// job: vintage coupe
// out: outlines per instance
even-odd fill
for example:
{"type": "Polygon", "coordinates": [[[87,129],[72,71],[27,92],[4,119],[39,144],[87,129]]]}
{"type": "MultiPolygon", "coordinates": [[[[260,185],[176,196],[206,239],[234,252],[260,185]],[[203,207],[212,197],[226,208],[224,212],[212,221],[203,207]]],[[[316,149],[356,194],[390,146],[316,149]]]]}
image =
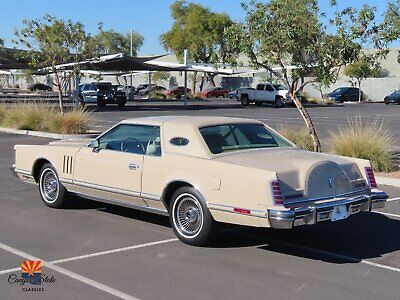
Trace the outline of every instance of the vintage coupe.
{"type": "Polygon", "coordinates": [[[255,120],[217,117],[185,117],[166,116],[133,119],[122,121],[90,142],[68,141],[53,142],[48,145],[15,145],[16,161],[12,169],[19,178],[38,184],[42,200],[49,207],[62,208],[69,193],[73,193],[86,198],[162,214],[169,215],[174,232],[182,242],[194,245],[204,245],[210,241],[219,222],[282,229],[288,229],[301,225],[309,225],[327,221],[338,221],[355,214],[384,206],[388,195],[378,189],[370,163],[365,160],[304,151],[297,148],[290,142],[269,127],[255,120]]]}

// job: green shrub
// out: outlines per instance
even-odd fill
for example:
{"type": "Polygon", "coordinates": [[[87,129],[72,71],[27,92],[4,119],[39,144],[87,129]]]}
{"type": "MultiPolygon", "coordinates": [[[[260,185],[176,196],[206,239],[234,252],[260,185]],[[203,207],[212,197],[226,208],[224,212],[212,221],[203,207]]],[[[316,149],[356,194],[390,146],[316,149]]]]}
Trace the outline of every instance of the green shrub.
{"type": "Polygon", "coordinates": [[[2,126],[18,129],[40,131],[48,131],[56,133],[69,134],[75,134],[86,133],[88,129],[88,124],[90,117],[88,113],[84,111],[78,110],[67,111],[63,116],[58,109],[34,104],[20,104],[22,105],[17,105],[6,108],[0,108],[0,122],[2,126]]]}
{"type": "Polygon", "coordinates": [[[88,130],[88,125],[90,118],[89,114],[85,111],[80,110],[76,109],[65,113],[64,115],[60,114],[61,113],[53,114],[49,121],[49,129],[51,132],[65,134],[85,134],[88,130]]]}
{"type": "Polygon", "coordinates": [[[150,99],[165,99],[167,98],[165,94],[160,92],[154,91],[152,91],[151,94],[150,99]]]}
{"type": "Polygon", "coordinates": [[[2,125],[5,119],[6,114],[6,110],[5,107],[0,106],[0,125],[2,125]]]}
{"type": "Polygon", "coordinates": [[[311,136],[307,128],[303,127],[301,129],[297,129],[290,127],[286,125],[281,125],[278,129],[277,131],[286,138],[292,142],[298,147],[308,151],[313,151],[314,147],[313,146],[313,141],[311,136]]]}
{"type": "Polygon", "coordinates": [[[341,127],[337,133],[331,133],[330,140],[331,150],[334,154],[370,160],[373,167],[376,171],[387,172],[391,171],[393,168],[393,164],[391,150],[394,143],[394,138],[390,131],[384,126],[383,122],[378,120],[365,122],[362,121],[361,117],[355,117],[357,118],[350,119],[347,127],[341,127]]]}

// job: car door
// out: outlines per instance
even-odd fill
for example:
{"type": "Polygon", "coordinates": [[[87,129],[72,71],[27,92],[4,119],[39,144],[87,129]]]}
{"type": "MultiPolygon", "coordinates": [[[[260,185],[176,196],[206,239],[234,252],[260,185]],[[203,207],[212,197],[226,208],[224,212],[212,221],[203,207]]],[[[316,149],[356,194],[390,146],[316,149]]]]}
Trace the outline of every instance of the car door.
{"type": "Polygon", "coordinates": [[[147,206],[141,196],[143,160],[149,142],[156,127],[152,126],[129,124],[120,124],[98,138],[95,143],[96,147],[87,147],[83,148],[77,153],[74,174],[73,182],[80,192],[88,195],[131,204],[143,206],[147,206]]]}
{"type": "Polygon", "coordinates": [[[275,101],[275,94],[276,94],[275,90],[273,86],[269,84],[267,84],[265,88],[265,97],[268,102],[272,102],[275,101]]]}
{"type": "Polygon", "coordinates": [[[256,90],[254,94],[254,100],[259,101],[259,100],[263,100],[265,91],[265,85],[263,84],[258,84],[256,88],[256,90]]]}

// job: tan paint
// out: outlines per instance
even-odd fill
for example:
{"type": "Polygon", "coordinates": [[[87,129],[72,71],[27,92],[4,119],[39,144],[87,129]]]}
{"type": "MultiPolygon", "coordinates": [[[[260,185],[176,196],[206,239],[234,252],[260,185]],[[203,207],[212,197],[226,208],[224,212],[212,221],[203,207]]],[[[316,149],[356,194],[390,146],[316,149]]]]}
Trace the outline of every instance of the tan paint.
{"type": "Polygon", "coordinates": [[[108,150],[100,150],[97,154],[83,142],[59,142],[44,146],[26,145],[16,145],[16,168],[31,172],[35,161],[40,158],[45,158],[53,164],[68,190],[94,196],[128,202],[136,205],[160,209],[166,209],[160,198],[168,184],[175,181],[183,181],[193,185],[201,194],[216,221],[260,227],[269,227],[266,215],[267,209],[284,209],[273,204],[270,182],[278,177],[291,185],[292,190],[301,192],[304,187],[304,179],[311,165],[317,162],[328,160],[333,161],[344,167],[355,163],[365,179],[364,168],[370,165],[368,161],[325,154],[317,154],[289,148],[241,151],[215,155],[210,152],[199,132],[199,127],[231,123],[260,123],[252,120],[229,118],[201,117],[154,117],[128,120],[121,123],[154,125],[161,127],[162,157],[145,156],[108,150]],[[183,137],[189,139],[189,144],[185,146],[175,146],[168,142],[174,137],[183,137]],[[250,210],[251,216],[232,212],[235,207],[250,210]],[[71,159],[72,170],[65,168],[65,156],[71,159]],[[138,166],[137,170],[128,169],[131,162],[138,166]]]}

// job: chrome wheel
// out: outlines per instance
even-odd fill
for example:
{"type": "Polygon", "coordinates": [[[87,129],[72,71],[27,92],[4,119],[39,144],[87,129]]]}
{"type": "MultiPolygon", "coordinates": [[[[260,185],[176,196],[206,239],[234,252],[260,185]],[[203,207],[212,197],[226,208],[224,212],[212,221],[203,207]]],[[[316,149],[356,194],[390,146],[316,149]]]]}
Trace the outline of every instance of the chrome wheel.
{"type": "Polygon", "coordinates": [[[53,169],[47,168],[42,172],[40,180],[40,190],[43,200],[48,203],[54,203],[58,198],[60,188],[58,178],[53,169]]]}
{"type": "Polygon", "coordinates": [[[203,226],[203,212],[200,201],[190,194],[187,193],[179,195],[174,204],[173,211],[173,220],[178,233],[187,238],[193,238],[197,236],[200,232],[203,226]]]}

